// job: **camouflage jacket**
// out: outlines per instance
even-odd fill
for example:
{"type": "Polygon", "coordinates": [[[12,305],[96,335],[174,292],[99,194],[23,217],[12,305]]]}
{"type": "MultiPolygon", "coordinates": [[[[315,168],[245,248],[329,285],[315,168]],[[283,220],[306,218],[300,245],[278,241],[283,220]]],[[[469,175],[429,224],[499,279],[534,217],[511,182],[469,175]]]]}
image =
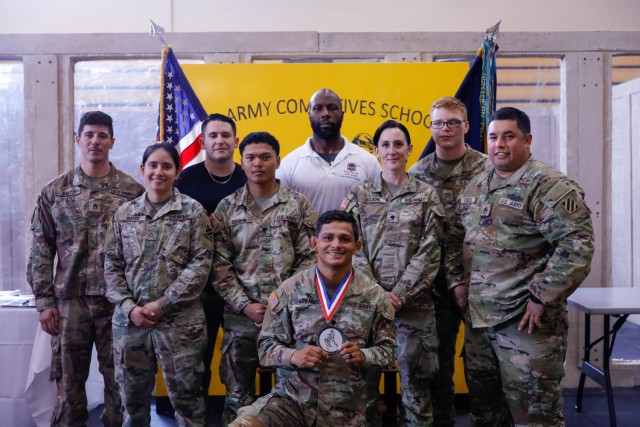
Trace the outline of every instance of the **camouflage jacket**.
{"type": "Polygon", "coordinates": [[[316,419],[315,425],[322,426],[365,425],[366,391],[366,382],[363,376],[365,369],[373,367],[383,368],[393,366],[395,362],[396,335],[393,308],[387,301],[383,289],[356,269],[353,279],[330,323],[325,319],[315,283],[316,269],[313,264],[309,269],[298,273],[284,282],[269,298],[269,305],[258,341],[258,349],[261,365],[270,367],[294,369],[283,387],[279,387],[273,392],[287,395],[302,408],[308,420],[316,419]],[[353,367],[344,362],[339,354],[332,355],[323,367],[315,369],[297,369],[290,364],[293,352],[309,345],[317,345],[316,338],[321,329],[330,324],[342,330],[347,341],[356,342],[366,357],[363,366],[353,367]]]}
{"type": "MultiPolygon", "coordinates": [[[[451,243],[448,239],[448,231],[451,227],[454,215],[456,200],[471,179],[491,166],[487,156],[473,149],[465,143],[466,150],[462,160],[447,174],[448,169],[438,163],[435,153],[430,154],[413,165],[407,173],[412,176],[433,186],[436,190],[445,210],[445,222],[444,226],[445,234],[445,252],[451,243]]],[[[447,285],[443,270],[439,276],[443,279],[436,284],[437,288],[436,293],[446,292],[447,285]]],[[[444,270],[444,264],[440,268],[444,270]]]]}
{"type": "Polygon", "coordinates": [[[92,188],[90,181],[79,166],[57,177],[45,186],[37,200],[31,220],[31,228],[33,239],[27,270],[27,279],[34,293],[38,311],[56,307],[55,298],[69,298],[87,295],[99,296],[105,294],[103,244],[107,228],[118,207],[122,204],[139,196],[145,190],[140,184],[128,175],[118,170],[112,163],[110,173],[100,181],[96,188],[92,188]]]}
{"type": "Polygon", "coordinates": [[[446,253],[453,284],[467,284],[469,288],[469,302],[471,319],[474,327],[494,326],[514,317],[523,311],[531,295],[547,306],[564,306],[566,299],[588,275],[594,250],[594,233],[589,210],[583,200],[583,192],[580,186],[558,171],[531,158],[503,184],[494,187],[491,183],[495,169],[489,169],[472,180],[458,201],[456,226],[452,231],[460,243],[464,238],[464,248],[446,253]]]}
{"type": "Polygon", "coordinates": [[[164,321],[172,321],[179,326],[205,321],[199,297],[206,283],[211,266],[213,243],[210,221],[201,204],[176,190],[171,200],[154,214],[154,209],[146,200],[146,193],[139,198],[120,207],[108,232],[105,244],[105,278],[108,286],[106,297],[115,304],[114,323],[120,325],[128,325],[130,311],[135,307],[156,301],[165,310],[164,321]]]}
{"type": "Polygon", "coordinates": [[[356,218],[364,245],[354,259],[354,267],[361,268],[387,291],[391,291],[405,304],[430,288],[439,267],[441,253],[439,240],[443,238],[442,229],[444,210],[433,187],[411,177],[394,198],[384,185],[380,174],[374,180],[354,185],[344,202],[345,210],[356,218]]]}
{"type": "Polygon", "coordinates": [[[280,185],[276,198],[261,213],[245,185],[234,193],[221,201],[213,215],[215,248],[213,261],[214,287],[223,298],[234,313],[241,313],[246,304],[259,302],[266,305],[268,295],[285,280],[298,270],[306,268],[315,260],[315,253],[311,247],[311,238],[317,218],[317,214],[308,199],[299,192],[280,185]]]}

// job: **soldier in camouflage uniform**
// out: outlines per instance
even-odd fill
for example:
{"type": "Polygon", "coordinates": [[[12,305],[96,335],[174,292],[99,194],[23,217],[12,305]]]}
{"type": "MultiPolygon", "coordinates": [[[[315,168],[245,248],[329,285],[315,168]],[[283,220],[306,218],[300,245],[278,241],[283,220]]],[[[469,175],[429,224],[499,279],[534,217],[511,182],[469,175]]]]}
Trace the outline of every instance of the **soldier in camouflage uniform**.
{"type": "Polygon", "coordinates": [[[109,161],[109,151],[115,143],[111,116],[95,110],[83,115],[75,138],[81,157],[79,166],[61,175],[46,185],[37,200],[31,223],[33,239],[27,272],[28,281],[34,293],[42,329],[52,336],[52,353],[51,380],[56,382],[58,397],[51,424],[57,426],[83,426],[88,418],[85,384],[89,374],[92,347],[95,341],[101,373],[105,381],[104,410],[101,419],[105,426],[121,426],[122,410],[114,379],[111,322],[114,306],[104,298],[106,288],[103,272],[103,243],[105,233],[113,215],[121,204],[140,195],[144,189],[137,181],[115,168],[109,161]]]}
{"type": "Polygon", "coordinates": [[[311,239],[317,215],[308,199],[303,195],[282,185],[274,176],[279,163],[279,143],[273,136],[265,132],[255,132],[246,136],[240,145],[243,168],[247,177],[247,185],[221,201],[214,213],[215,249],[213,265],[215,275],[214,288],[226,301],[224,316],[224,333],[221,351],[220,377],[226,388],[226,398],[223,419],[224,425],[234,419],[239,408],[251,404],[255,399],[255,375],[259,363],[257,351],[257,339],[264,315],[268,295],[285,280],[298,270],[306,268],[315,260],[315,254],[311,246],[311,239]]]}
{"type": "MultiPolygon", "coordinates": [[[[473,149],[463,141],[469,129],[466,106],[456,98],[446,96],[434,101],[430,111],[432,136],[435,143],[435,152],[426,156],[410,168],[409,175],[434,186],[445,209],[445,236],[450,228],[455,209],[455,203],[458,196],[472,178],[490,166],[487,156],[473,149]]],[[[455,423],[455,387],[453,379],[456,342],[462,318],[462,307],[457,304],[466,300],[466,289],[463,285],[452,289],[448,286],[443,257],[441,264],[431,290],[435,306],[436,323],[439,342],[439,369],[430,384],[430,391],[433,408],[434,427],[453,427],[455,423]]],[[[445,239],[444,252],[451,243],[445,239]]]]}
{"type": "Polygon", "coordinates": [[[558,171],[530,157],[531,134],[529,118],[520,110],[508,107],[496,111],[488,128],[489,157],[494,166],[472,180],[458,201],[459,218],[453,231],[464,241],[464,250],[447,254],[447,261],[452,273],[453,283],[468,286],[470,319],[465,328],[466,369],[473,426],[563,426],[561,380],[564,374],[563,365],[566,353],[567,331],[566,299],[588,275],[594,248],[594,234],[589,210],[583,200],[583,192],[580,186],[558,171]]]}
{"type": "Polygon", "coordinates": [[[256,416],[244,416],[233,422],[231,426],[364,426],[365,420],[367,385],[363,374],[369,369],[393,366],[395,344],[394,311],[382,288],[358,270],[352,269],[352,257],[362,245],[354,219],[348,214],[335,210],[320,215],[312,243],[318,252],[318,264],[287,279],[269,298],[269,307],[258,343],[261,363],[266,366],[294,369],[283,386],[275,389],[267,396],[267,402],[256,416]],[[345,339],[335,354],[330,355],[317,335],[326,325],[342,329],[345,339]],[[322,305],[321,289],[326,290],[329,298],[341,301],[327,319],[327,306],[322,305]]]}
{"type": "MultiPolygon", "coordinates": [[[[343,203],[344,209],[356,218],[364,245],[354,260],[354,266],[361,269],[383,287],[396,312],[395,321],[397,332],[397,357],[404,411],[404,426],[431,426],[433,421],[429,385],[438,369],[438,344],[434,306],[431,294],[432,282],[439,268],[441,257],[440,243],[444,210],[433,187],[406,174],[407,159],[412,149],[409,133],[405,126],[391,119],[383,123],[376,131],[373,138],[376,153],[382,163],[382,173],[373,180],[354,185],[343,203]]],[[[375,416],[378,410],[380,372],[372,369],[369,384],[368,425],[381,425],[380,415],[375,416]]]]}
{"type": "Polygon", "coordinates": [[[170,400],[175,410],[176,420],[180,426],[206,426],[204,403],[201,391],[201,377],[203,373],[202,353],[206,339],[204,311],[199,297],[207,281],[210,272],[213,246],[210,221],[200,203],[172,188],[179,171],[180,163],[179,154],[172,144],[158,143],[146,148],[141,169],[147,185],[147,192],[136,200],[126,203],[119,208],[108,232],[105,248],[105,277],[108,289],[106,296],[116,306],[113,318],[114,351],[116,374],[124,409],[124,426],[142,426],[150,424],[150,404],[158,361],[162,369],[170,400]]]}

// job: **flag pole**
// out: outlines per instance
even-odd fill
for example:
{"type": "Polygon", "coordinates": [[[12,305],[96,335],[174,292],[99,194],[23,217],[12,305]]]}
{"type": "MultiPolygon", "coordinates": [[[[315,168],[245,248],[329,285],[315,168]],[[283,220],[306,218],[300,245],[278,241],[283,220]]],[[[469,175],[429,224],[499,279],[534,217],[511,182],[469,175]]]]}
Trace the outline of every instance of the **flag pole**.
{"type": "MultiPolygon", "coordinates": [[[[148,19],[151,25],[150,33],[150,37],[158,39],[161,43],[161,62],[163,69],[161,72],[161,76],[160,87],[164,87],[164,68],[166,61],[165,59],[169,48],[171,48],[166,43],[162,35],[166,31],[163,27],[157,24],[152,20],[152,19],[148,19]]],[[[159,115],[158,132],[158,141],[164,141],[164,130],[165,126],[164,119],[164,115],[159,115]]],[[[164,101],[161,90],[161,94],[159,102],[159,107],[161,111],[164,109],[164,101]]]]}
{"type": "Polygon", "coordinates": [[[158,37],[163,45],[162,49],[160,85],[160,94],[158,114],[158,128],[155,140],[169,143],[175,146],[179,153],[182,167],[187,167],[203,159],[203,153],[201,147],[202,136],[201,131],[201,124],[207,118],[207,114],[182,69],[170,45],[166,43],[160,34],[164,32],[163,28],[151,21],[152,29],[152,37],[158,37]]]}
{"type": "MultiPolygon", "coordinates": [[[[471,64],[469,69],[454,96],[466,105],[470,129],[465,136],[465,142],[477,151],[486,152],[486,131],[490,117],[494,112],[496,104],[495,98],[497,85],[496,80],[496,62],[495,53],[498,48],[497,42],[501,21],[486,29],[480,48],[476,51],[476,57],[471,64]]],[[[425,146],[420,158],[421,159],[435,151],[435,142],[431,137],[425,146]]]]}
{"type": "Polygon", "coordinates": [[[496,24],[490,27],[485,30],[485,38],[489,38],[491,40],[496,44],[499,38],[499,34],[501,21],[500,19],[496,24]]]}
{"type": "Polygon", "coordinates": [[[487,153],[487,131],[490,119],[495,111],[497,90],[496,75],[496,62],[495,53],[498,49],[497,41],[499,37],[500,20],[494,25],[485,30],[485,35],[482,46],[479,50],[479,55],[482,59],[482,77],[480,87],[480,112],[481,116],[480,127],[480,147],[483,152],[487,153]]]}
{"type": "Polygon", "coordinates": [[[165,33],[165,29],[154,22],[153,20],[149,19],[149,20],[151,24],[150,36],[153,38],[158,38],[159,40],[162,44],[162,48],[163,48],[167,45],[161,34],[165,33]]]}

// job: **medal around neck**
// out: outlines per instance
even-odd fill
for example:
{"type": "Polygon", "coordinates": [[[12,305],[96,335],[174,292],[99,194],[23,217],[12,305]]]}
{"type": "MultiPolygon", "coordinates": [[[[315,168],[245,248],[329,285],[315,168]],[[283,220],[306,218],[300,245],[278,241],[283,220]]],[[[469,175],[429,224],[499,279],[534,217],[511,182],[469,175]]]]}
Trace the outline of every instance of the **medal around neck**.
{"type": "Polygon", "coordinates": [[[346,338],[344,332],[339,328],[335,326],[331,325],[327,325],[318,332],[316,339],[316,344],[330,355],[333,355],[339,353],[341,347],[344,342],[346,342],[346,338]]]}
{"type": "Polygon", "coordinates": [[[316,285],[324,317],[329,322],[338,309],[353,279],[353,269],[351,269],[347,277],[342,282],[333,296],[333,298],[329,298],[324,282],[316,265],[316,285]]]}

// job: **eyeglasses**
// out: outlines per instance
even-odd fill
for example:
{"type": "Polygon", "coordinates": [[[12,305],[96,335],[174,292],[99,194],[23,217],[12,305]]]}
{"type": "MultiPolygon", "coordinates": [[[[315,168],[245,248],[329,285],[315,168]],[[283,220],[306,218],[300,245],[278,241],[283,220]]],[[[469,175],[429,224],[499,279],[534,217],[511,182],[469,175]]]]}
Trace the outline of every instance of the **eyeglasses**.
{"type": "Polygon", "coordinates": [[[443,128],[445,124],[450,128],[458,128],[462,125],[460,124],[467,122],[467,120],[463,121],[456,119],[450,119],[452,120],[444,121],[440,120],[432,121],[430,123],[430,128],[435,129],[439,129],[443,128]]]}

